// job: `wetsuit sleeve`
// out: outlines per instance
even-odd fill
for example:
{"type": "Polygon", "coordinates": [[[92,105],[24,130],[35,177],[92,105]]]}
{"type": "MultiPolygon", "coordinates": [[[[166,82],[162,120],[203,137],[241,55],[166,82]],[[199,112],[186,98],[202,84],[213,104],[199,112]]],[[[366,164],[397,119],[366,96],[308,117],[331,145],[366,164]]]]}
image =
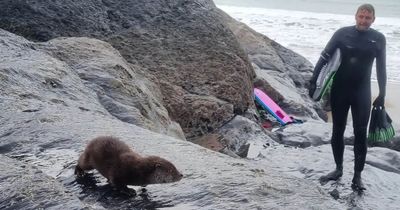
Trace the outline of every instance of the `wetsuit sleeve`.
{"type": "Polygon", "coordinates": [[[335,50],[338,46],[338,41],[340,30],[337,30],[327,44],[324,50],[323,50],[319,59],[315,66],[313,73],[313,76],[311,77],[310,84],[315,84],[322,67],[323,66],[328,62],[330,58],[333,54],[335,50]]]}
{"type": "Polygon", "coordinates": [[[386,73],[386,40],[384,35],[382,33],[380,43],[381,43],[380,47],[378,49],[376,60],[376,71],[379,89],[379,96],[381,97],[385,97],[386,91],[386,82],[387,78],[386,73]]]}

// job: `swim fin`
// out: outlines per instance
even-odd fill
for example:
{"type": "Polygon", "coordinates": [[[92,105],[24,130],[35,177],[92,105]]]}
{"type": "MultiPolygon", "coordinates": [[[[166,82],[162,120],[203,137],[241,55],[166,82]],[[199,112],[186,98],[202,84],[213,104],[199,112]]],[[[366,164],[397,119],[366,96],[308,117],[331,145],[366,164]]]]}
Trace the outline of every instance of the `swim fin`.
{"type": "Polygon", "coordinates": [[[391,119],[385,110],[385,108],[380,106],[374,106],[372,109],[371,115],[371,119],[369,127],[368,136],[368,143],[371,144],[379,142],[386,142],[393,138],[395,134],[394,128],[393,128],[391,119]]]}

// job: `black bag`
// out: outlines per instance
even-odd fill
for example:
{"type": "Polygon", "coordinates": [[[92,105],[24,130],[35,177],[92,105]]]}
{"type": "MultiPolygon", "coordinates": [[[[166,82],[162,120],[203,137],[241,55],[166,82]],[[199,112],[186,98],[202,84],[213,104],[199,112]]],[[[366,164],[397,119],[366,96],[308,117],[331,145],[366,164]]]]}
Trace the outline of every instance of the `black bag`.
{"type": "Polygon", "coordinates": [[[392,125],[392,121],[388,114],[386,112],[384,107],[380,107],[373,106],[371,114],[371,119],[369,127],[368,138],[368,143],[373,144],[373,143],[382,142],[386,142],[390,140],[390,139],[394,137],[395,133],[394,129],[392,125]]]}

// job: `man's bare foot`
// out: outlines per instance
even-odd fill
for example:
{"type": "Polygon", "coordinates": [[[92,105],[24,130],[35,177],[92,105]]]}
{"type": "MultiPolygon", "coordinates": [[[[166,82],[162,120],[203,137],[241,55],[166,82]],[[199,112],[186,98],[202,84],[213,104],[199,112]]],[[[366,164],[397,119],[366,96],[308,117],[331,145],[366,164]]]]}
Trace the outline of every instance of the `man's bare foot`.
{"type": "Polygon", "coordinates": [[[343,172],[342,168],[336,168],[335,170],[331,172],[326,175],[320,177],[320,182],[323,184],[331,180],[337,181],[335,180],[338,180],[341,176],[342,178],[343,172]]]}
{"type": "Polygon", "coordinates": [[[366,190],[366,189],[363,183],[360,175],[357,175],[355,174],[352,181],[352,185],[351,186],[353,190],[361,191],[366,190]]]}

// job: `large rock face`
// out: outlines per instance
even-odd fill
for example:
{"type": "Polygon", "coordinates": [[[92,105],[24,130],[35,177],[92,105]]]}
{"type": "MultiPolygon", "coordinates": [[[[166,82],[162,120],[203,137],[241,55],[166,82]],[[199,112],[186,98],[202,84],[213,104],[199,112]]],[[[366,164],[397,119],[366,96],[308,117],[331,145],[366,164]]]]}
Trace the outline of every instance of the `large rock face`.
{"type": "Polygon", "coordinates": [[[234,115],[241,114],[252,104],[252,81],[255,75],[248,61],[247,56],[240,47],[234,35],[219,17],[219,13],[212,1],[206,0],[189,1],[185,0],[173,1],[158,1],[138,0],[119,1],[115,0],[59,1],[48,0],[42,1],[0,1],[0,27],[35,41],[44,41],[61,36],[81,36],[94,37],[108,42],[117,49],[128,62],[137,65],[140,71],[144,71],[160,90],[155,87],[155,92],[161,91],[163,104],[167,109],[171,118],[180,124],[187,137],[195,137],[214,130],[230,120],[234,115]]]}
{"type": "Polygon", "coordinates": [[[24,110],[39,110],[43,108],[37,103],[47,99],[49,106],[78,106],[82,111],[91,110],[103,114],[109,114],[125,122],[131,123],[151,130],[184,139],[183,132],[178,124],[170,120],[167,110],[162,106],[154,90],[151,90],[147,80],[136,71],[134,67],[125,61],[116,50],[106,43],[98,40],[84,38],[74,39],[57,39],[47,43],[36,44],[17,37],[0,29],[1,44],[2,50],[1,58],[2,70],[1,76],[2,80],[1,91],[2,96],[18,94],[21,100],[26,100],[24,110]],[[88,100],[96,100],[98,104],[78,102],[75,100],[84,94],[88,100]],[[43,98],[38,97],[44,86],[51,91],[43,98]],[[66,92],[70,94],[67,99],[59,96],[66,92]],[[85,90],[85,93],[78,90],[85,90]],[[12,88],[5,88],[11,86],[12,88]]]}
{"type": "Polygon", "coordinates": [[[101,41],[85,38],[59,38],[40,44],[36,44],[0,29],[0,140],[0,160],[1,164],[0,181],[0,206],[6,208],[39,209],[43,208],[88,209],[150,209],[161,208],[182,209],[259,209],[268,208],[301,209],[319,208],[344,209],[343,205],[334,202],[314,184],[270,170],[268,164],[262,165],[243,159],[235,159],[177,139],[141,128],[112,114],[103,103],[100,94],[118,96],[116,101],[120,103],[131,98],[126,92],[138,90],[124,80],[126,74],[134,70],[128,69],[110,72],[106,70],[117,63],[124,67],[122,60],[109,45],[101,41]],[[142,155],[157,155],[172,161],[185,176],[180,182],[161,185],[150,185],[146,187],[149,192],[138,196],[128,197],[114,193],[103,177],[96,173],[85,181],[75,178],[73,171],[78,157],[89,140],[100,135],[111,135],[119,137],[142,155]],[[77,57],[76,50],[83,52],[77,57]],[[105,55],[111,59],[106,63],[105,55]]]}

